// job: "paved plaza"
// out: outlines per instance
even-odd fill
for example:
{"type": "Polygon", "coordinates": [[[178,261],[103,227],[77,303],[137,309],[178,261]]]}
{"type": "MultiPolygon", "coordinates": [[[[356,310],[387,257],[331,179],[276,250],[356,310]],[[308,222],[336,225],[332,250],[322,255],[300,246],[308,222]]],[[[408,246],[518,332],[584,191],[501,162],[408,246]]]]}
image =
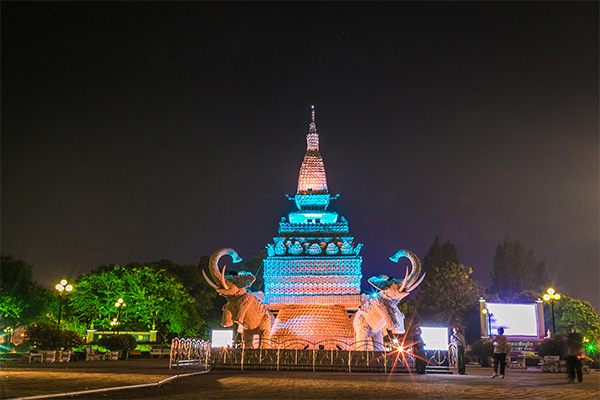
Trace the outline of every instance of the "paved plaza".
{"type": "MultiPolygon", "coordinates": [[[[585,376],[583,384],[567,384],[566,374],[543,373],[535,369],[507,371],[506,379],[490,379],[491,369],[469,366],[466,376],[439,374],[416,375],[412,374],[352,373],[296,371],[234,371],[220,370],[194,375],[183,376],[158,386],[94,393],[62,398],[89,399],[333,399],[560,399],[589,399],[598,400],[600,396],[600,373],[593,371],[585,376]]],[[[1,399],[23,398],[113,387],[156,383],[178,374],[182,375],[201,371],[194,369],[169,370],[167,359],[140,359],[124,361],[75,362],[66,364],[24,364],[12,362],[2,364],[1,387],[1,399]]]]}

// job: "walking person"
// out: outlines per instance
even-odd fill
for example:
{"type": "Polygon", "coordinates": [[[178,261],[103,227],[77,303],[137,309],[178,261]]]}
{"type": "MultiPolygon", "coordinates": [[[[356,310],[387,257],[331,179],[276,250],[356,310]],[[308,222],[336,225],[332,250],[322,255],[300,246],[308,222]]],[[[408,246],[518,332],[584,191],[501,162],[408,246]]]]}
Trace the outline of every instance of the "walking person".
{"type": "Polygon", "coordinates": [[[413,348],[413,354],[415,358],[416,370],[416,374],[425,374],[425,369],[427,364],[425,352],[425,344],[422,338],[422,330],[418,327],[414,336],[413,337],[412,350],[413,348]]]}
{"type": "Polygon", "coordinates": [[[464,335],[460,332],[459,327],[453,327],[453,333],[450,338],[451,342],[450,345],[455,356],[455,362],[457,369],[459,375],[466,375],[465,356],[465,340],[464,335]]]}
{"type": "Polygon", "coordinates": [[[494,373],[490,378],[495,378],[499,376],[498,373],[498,364],[500,367],[500,375],[501,379],[505,379],[504,378],[506,363],[506,358],[508,351],[509,345],[507,339],[504,335],[504,330],[501,326],[498,330],[498,335],[497,335],[491,339],[494,346],[494,373]]]}
{"type": "Polygon", "coordinates": [[[581,357],[583,350],[583,337],[578,331],[575,325],[571,327],[571,332],[566,338],[568,342],[567,363],[568,383],[574,383],[575,376],[577,375],[577,379],[579,383],[582,383],[583,378],[581,357]]]}

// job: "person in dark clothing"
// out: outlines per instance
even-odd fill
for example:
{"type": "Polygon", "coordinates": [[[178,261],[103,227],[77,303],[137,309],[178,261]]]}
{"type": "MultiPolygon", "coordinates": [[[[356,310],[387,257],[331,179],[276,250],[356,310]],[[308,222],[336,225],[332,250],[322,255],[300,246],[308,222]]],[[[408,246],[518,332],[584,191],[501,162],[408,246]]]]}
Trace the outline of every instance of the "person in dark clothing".
{"type": "Polygon", "coordinates": [[[567,361],[568,383],[574,383],[575,375],[577,375],[578,382],[581,383],[583,378],[581,357],[583,349],[583,336],[577,331],[577,327],[574,325],[571,329],[571,333],[567,337],[568,344],[567,361]]]}
{"type": "Polygon", "coordinates": [[[416,370],[416,374],[425,374],[425,369],[427,364],[425,352],[425,344],[422,338],[422,332],[421,328],[416,328],[416,332],[413,338],[413,345],[412,343],[413,354],[415,358],[416,370]]]}
{"type": "Polygon", "coordinates": [[[462,375],[466,374],[466,370],[464,353],[465,349],[465,340],[464,336],[460,331],[458,327],[453,327],[453,333],[451,336],[451,342],[450,344],[455,355],[457,370],[458,374],[462,375]]]}

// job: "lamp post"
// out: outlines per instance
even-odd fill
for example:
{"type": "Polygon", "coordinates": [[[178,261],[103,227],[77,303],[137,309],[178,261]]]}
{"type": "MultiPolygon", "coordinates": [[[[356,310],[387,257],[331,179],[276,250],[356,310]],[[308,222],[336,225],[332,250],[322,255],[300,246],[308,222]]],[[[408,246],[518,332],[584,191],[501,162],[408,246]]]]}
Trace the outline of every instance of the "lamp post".
{"type": "Polygon", "coordinates": [[[120,324],[119,317],[120,319],[120,313],[122,308],[126,307],[126,302],[125,304],[123,298],[119,298],[115,303],[114,305],[117,310],[117,315],[109,324],[113,327],[117,326],[117,335],[119,334],[119,330],[118,327],[120,324]]]}
{"type": "Polygon", "coordinates": [[[68,284],[67,280],[63,279],[60,283],[55,286],[55,288],[58,292],[60,301],[59,302],[58,328],[59,331],[60,329],[61,317],[62,313],[63,295],[65,291],[68,292],[72,291],[73,288],[72,285],[68,284]]]}
{"type": "Polygon", "coordinates": [[[545,301],[549,301],[551,305],[552,319],[553,334],[555,334],[556,333],[555,328],[555,318],[554,305],[555,301],[560,300],[561,296],[560,294],[555,292],[556,291],[552,288],[547,289],[547,293],[542,296],[545,301]]]}
{"type": "Polygon", "coordinates": [[[488,322],[487,327],[488,325],[488,335],[491,336],[492,334],[491,322],[491,318],[493,315],[488,308],[484,308],[481,312],[485,315],[487,315],[488,322]]]}

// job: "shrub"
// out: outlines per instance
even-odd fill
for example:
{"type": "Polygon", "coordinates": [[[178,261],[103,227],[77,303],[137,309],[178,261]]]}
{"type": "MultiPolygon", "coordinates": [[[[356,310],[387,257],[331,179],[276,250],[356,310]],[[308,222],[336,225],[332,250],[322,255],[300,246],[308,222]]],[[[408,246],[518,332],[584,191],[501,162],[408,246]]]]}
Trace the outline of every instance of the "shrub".
{"type": "Polygon", "coordinates": [[[84,345],[79,347],[73,348],[73,351],[76,352],[84,353],[86,352],[86,348],[90,348],[95,350],[98,353],[104,353],[110,350],[106,348],[95,344],[86,344],[84,345]]]}
{"type": "Polygon", "coordinates": [[[153,345],[147,344],[137,344],[136,349],[141,351],[142,352],[149,352],[153,347],[153,345]]]}
{"type": "Polygon", "coordinates": [[[488,357],[493,356],[494,347],[492,343],[487,339],[483,338],[478,340],[472,344],[470,352],[475,355],[480,359],[480,363],[483,367],[488,365],[488,357]]]}
{"type": "Polygon", "coordinates": [[[84,342],[77,332],[69,330],[60,330],[52,324],[39,322],[26,327],[24,335],[24,343],[31,346],[43,349],[54,349],[63,347],[69,349],[79,346],[84,342]]]}
{"type": "Polygon", "coordinates": [[[112,351],[116,351],[128,349],[131,350],[135,349],[137,343],[135,339],[132,335],[126,334],[121,335],[110,335],[101,337],[98,341],[98,345],[106,348],[112,351]]]}
{"type": "Polygon", "coordinates": [[[30,345],[24,342],[21,343],[15,346],[15,352],[20,353],[24,353],[29,352],[29,351],[31,347],[30,345]]]}
{"type": "Polygon", "coordinates": [[[539,358],[535,357],[531,357],[527,356],[525,362],[526,360],[526,366],[537,367],[540,361],[539,358]]]}
{"type": "Polygon", "coordinates": [[[564,339],[564,335],[555,335],[551,337],[546,339],[541,342],[534,348],[540,357],[549,356],[564,356],[565,352],[566,341],[564,339]]]}

